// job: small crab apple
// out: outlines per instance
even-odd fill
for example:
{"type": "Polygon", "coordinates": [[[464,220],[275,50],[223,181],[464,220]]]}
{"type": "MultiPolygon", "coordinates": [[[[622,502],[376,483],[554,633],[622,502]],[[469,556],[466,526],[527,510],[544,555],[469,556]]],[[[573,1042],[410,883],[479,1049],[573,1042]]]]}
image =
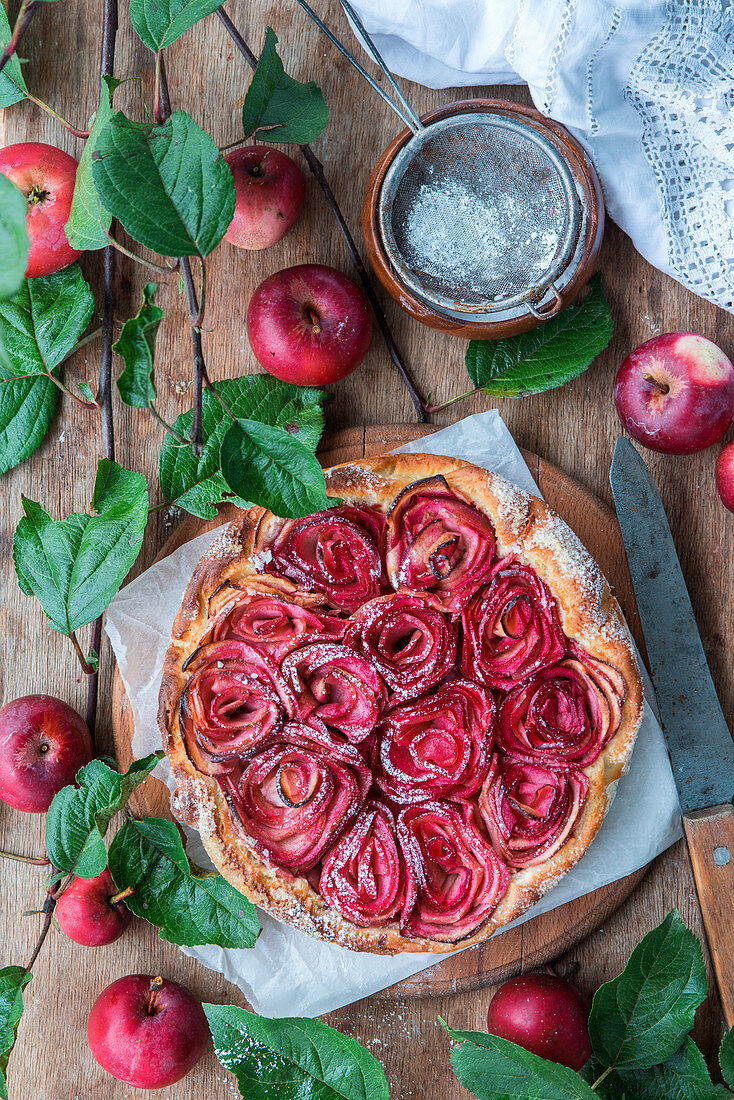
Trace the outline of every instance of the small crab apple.
{"type": "Polygon", "coordinates": [[[502,985],[489,1003],[487,1028],[490,1033],[510,1041],[541,1057],[579,1071],[592,1054],[587,1025],[588,1006],[576,988],[553,974],[531,973],[514,978],[502,985]]]}
{"type": "Polygon", "coordinates": [[[248,307],[247,326],[249,342],[258,361],[265,370],[283,381],[302,385],[321,386],[337,381],[355,369],[367,354],[372,339],[372,323],[368,303],[362,291],[344,274],[330,267],[317,264],[304,264],[282,270],[270,276],[255,291],[248,307]]]}
{"type": "Polygon", "coordinates": [[[62,930],[70,939],[84,946],[96,947],[111,944],[121,937],[132,920],[132,915],[123,900],[115,901],[118,892],[111,877],[109,870],[105,869],[101,874],[91,879],[75,878],[59,897],[55,907],[55,915],[62,930]]]}
{"type": "Polygon", "coordinates": [[[79,714],[64,702],[49,695],[36,694],[16,699],[0,709],[0,800],[18,810],[39,813],[47,811],[54,796],[60,789],[73,781],[78,770],[92,759],[92,747],[89,729],[79,714]]]}
{"type": "Polygon", "coordinates": [[[715,479],[718,492],[723,503],[729,511],[734,512],[734,440],[724,446],[718,456],[715,469],[715,479]]]}
{"type": "Polygon", "coordinates": [[[72,263],[82,254],[69,245],[64,228],[69,217],[78,164],[76,160],[64,151],[48,144],[30,142],[10,145],[0,150],[0,172],[13,182],[27,198],[26,224],[30,243],[26,273],[27,278],[54,274],[72,263]]]}
{"type": "Polygon", "coordinates": [[[667,453],[686,454],[705,449],[718,441],[734,422],[734,366],[717,345],[702,336],[684,331],[656,336],[631,352],[621,364],[615,381],[614,394],[618,414],[630,435],[647,448],[667,453]]]}
{"type": "Polygon", "coordinates": [[[260,250],[268,248],[282,239],[292,228],[299,216],[304,203],[306,190],[303,174],[297,164],[283,151],[263,146],[253,145],[239,148],[227,154],[225,159],[232,173],[236,192],[235,212],[224,239],[238,247],[250,250],[260,250]]]}
{"type": "Polygon", "coordinates": [[[183,1078],[200,1060],[209,1042],[209,1029],[201,1003],[184,987],[171,980],[139,974],[120,978],[104,989],[95,1002],[88,1018],[87,1037],[91,1053],[101,1067],[117,1079],[135,1088],[156,1089],[171,1085],[183,1078]]]}

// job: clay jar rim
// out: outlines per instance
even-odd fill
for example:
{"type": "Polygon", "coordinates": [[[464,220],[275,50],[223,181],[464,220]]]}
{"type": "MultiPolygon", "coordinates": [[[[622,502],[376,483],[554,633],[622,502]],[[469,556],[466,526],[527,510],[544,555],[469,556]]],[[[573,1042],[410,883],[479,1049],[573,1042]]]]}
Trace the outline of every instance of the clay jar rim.
{"type": "MultiPolygon", "coordinates": [[[[580,142],[562,125],[528,106],[501,99],[480,98],[453,102],[420,115],[425,126],[458,113],[487,112],[501,114],[523,121],[548,137],[567,162],[587,213],[584,247],[572,277],[560,293],[563,307],[573,301],[597,269],[605,218],[602,190],[596,171],[580,142]]],[[[447,316],[431,308],[402,283],[393,270],[384,247],[379,227],[378,207],[380,191],[389,167],[397,154],[414,135],[405,127],[381,154],[369,178],[362,207],[362,230],[369,261],[382,286],[406,312],[422,323],[437,330],[466,339],[497,339],[527,331],[544,323],[529,311],[513,318],[494,321],[478,321],[474,318],[461,319],[447,316]]]]}

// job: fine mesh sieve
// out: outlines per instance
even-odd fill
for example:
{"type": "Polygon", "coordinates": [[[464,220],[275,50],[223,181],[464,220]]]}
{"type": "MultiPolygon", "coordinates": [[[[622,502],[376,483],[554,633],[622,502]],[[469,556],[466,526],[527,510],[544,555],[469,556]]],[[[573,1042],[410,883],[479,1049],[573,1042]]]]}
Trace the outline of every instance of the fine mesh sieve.
{"type": "Polygon", "coordinates": [[[478,326],[511,325],[517,332],[553,315],[565,304],[563,288],[578,289],[592,272],[579,279],[579,267],[588,260],[589,212],[583,199],[587,197],[568,159],[570,135],[530,109],[496,101],[472,101],[447,108],[426,125],[407,101],[348,0],[339,0],[358,38],[381,69],[395,97],[374,80],[304,0],[296,1],[409,128],[383,155],[371,179],[365,203],[365,234],[372,264],[388,291],[413,315],[432,325],[431,314],[458,321],[458,328],[440,323],[435,325],[462,335],[478,335],[478,326]]]}
{"type": "Polygon", "coordinates": [[[398,276],[420,297],[443,310],[480,314],[503,311],[525,301],[532,312],[572,257],[578,238],[583,213],[571,170],[548,139],[526,124],[502,114],[473,113],[451,115],[418,132],[390,163],[379,196],[379,223],[385,250],[398,276]]]}

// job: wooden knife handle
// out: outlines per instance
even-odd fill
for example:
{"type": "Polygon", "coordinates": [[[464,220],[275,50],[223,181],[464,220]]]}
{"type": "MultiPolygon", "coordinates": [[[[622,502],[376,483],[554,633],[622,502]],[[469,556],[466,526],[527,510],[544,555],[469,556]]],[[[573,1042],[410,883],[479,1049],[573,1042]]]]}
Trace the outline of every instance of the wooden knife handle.
{"type": "Polygon", "coordinates": [[[714,969],[724,1014],[729,1026],[734,1026],[734,805],[727,804],[683,815],[683,824],[714,969]]]}

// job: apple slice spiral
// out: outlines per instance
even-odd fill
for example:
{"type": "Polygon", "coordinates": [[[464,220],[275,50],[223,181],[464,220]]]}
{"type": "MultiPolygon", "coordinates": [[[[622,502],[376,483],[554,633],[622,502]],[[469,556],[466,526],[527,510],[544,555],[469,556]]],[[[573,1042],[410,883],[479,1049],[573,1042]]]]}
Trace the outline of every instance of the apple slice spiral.
{"type": "Polygon", "coordinates": [[[296,700],[271,658],[238,638],[206,644],[195,651],[185,668],[190,677],[180,699],[180,720],[187,752],[194,765],[205,774],[218,775],[231,771],[239,760],[250,755],[295,712],[296,700]]]}
{"type": "Polygon", "coordinates": [[[457,942],[467,937],[487,920],[505,894],[509,880],[508,869],[477,827],[473,806],[446,800],[424,802],[405,808],[398,817],[398,838],[406,858],[407,872],[407,895],[400,928],[407,934],[447,942],[457,942]]]}
{"type": "Polygon", "coordinates": [[[497,712],[494,701],[487,688],[465,680],[450,680],[441,685],[433,694],[396,707],[388,713],[380,729],[380,755],[382,774],[375,780],[387,797],[400,804],[440,797],[466,798],[478,791],[487,775],[497,712]]]}
{"type": "Polygon", "coordinates": [[[379,597],[364,604],[350,619],[343,640],[372,661],[393,693],[395,700],[411,699],[432,687],[445,677],[455,663],[457,650],[457,628],[438,609],[427,606],[422,597],[401,592],[379,597]]]}
{"type": "Polygon", "coordinates": [[[327,903],[349,921],[360,926],[385,925],[398,917],[404,907],[406,887],[405,862],[397,842],[395,817],[389,807],[373,800],[368,800],[353,823],[339,838],[324,859],[318,890],[327,903]]]}
{"type": "Polygon", "coordinates": [[[343,829],[350,824],[364,802],[371,783],[371,774],[358,750],[350,744],[337,741],[325,728],[288,723],[271,744],[252,758],[240,777],[223,776],[220,782],[247,834],[271,861],[294,872],[306,872],[316,865],[343,829]]]}
{"type": "Polygon", "coordinates": [[[297,602],[279,596],[253,592],[236,593],[228,602],[214,626],[211,637],[215,641],[238,638],[267,653],[278,663],[290,652],[309,643],[324,640],[339,640],[343,635],[346,622],[321,607],[307,606],[304,600],[297,602]]]}
{"type": "Polygon", "coordinates": [[[475,595],[462,614],[464,637],[462,664],[464,674],[495,689],[507,691],[536,671],[559,661],[565,653],[566,644],[553,597],[549,589],[533,569],[519,562],[512,555],[494,564],[491,583],[475,595]]]}
{"type": "Polygon", "coordinates": [[[568,765],[582,767],[592,764],[619,728],[625,692],[624,679],[618,671],[604,662],[595,659],[573,643],[569,649],[570,656],[554,666],[541,670],[511,692],[501,704],[497,735],[497,747],[509,755],[528,762],[553,767],[568,765]]]}
{"type": "Polygon", "coordinates": [[[286,521],[268,548],[270,556],[264,567],[267,573],[286,577],[308,590],[322,593],[334,607],[351,612],[367,600],[379,595],[384,585],[382,558],[385,524],[385,518],[374,509],[353,507],[345,505],[310,515],[302,519],[286,521]]]}
{"type": "Polygon", "coordinates": [[[384,683],[375,668],[364,658],[345,645],[317,643],[295,651],[285,658],[281,666],[282,674],[297,698],[297,712],[302,721],[308,723],[313,717],[344,734],[351,742],[361,741],[371,733],[381,716],[387,695],[384,683]]]}
{"type": "Polygon", "coordinates": [[[440,475],[416,482],[406,487],[393,502],[387,516],[387,572],[394,587],[419,592],[430,602],[448,612],[458,615],[490,574],[495,542],[493,528],[487,516],[449,489],[447,482],[440,475]]]}
{"type": "Polygon", "coordinates": [[[554,770],[495,754],[479,799],[480,812],[494,846],[509,866],[516,868],[528,867],[547,861],[565,842],[573,830],[583,811],[589,787],[588,779],[578,768],[554,770]]]}

